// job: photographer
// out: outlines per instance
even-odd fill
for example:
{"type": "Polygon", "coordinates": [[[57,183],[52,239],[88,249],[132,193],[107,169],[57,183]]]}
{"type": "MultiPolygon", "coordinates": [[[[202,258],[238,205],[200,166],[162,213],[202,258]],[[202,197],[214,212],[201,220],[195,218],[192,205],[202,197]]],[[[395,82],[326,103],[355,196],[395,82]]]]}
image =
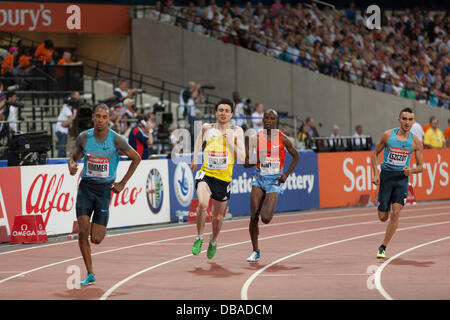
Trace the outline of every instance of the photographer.
{"type": "Polygon", "coordinates": [[[140,155],[141,159],[148,159],[149,155],[150,155],[149,146],[153,144],[153,131],[151,128],[151,124],[149,120],[149,115],[137,115],[137,124],[132,128],[128,137],[128,142],[131,147],[136,150],[139,155],[140,155]]]}
{"type": "Polygon", "coordinates": [[[66,147],[69,128],[73,123],[75,119],[77,110],[79,106],[80,100],[80,93],[77,91],[73,92],[69,98],[67,98],[58,116],[56,125],[55,126],[55,133],[57,137],[57,143],[56,145],[58,150],[57,155],[58,158],[63,158],[67,157],[66,147]]]}

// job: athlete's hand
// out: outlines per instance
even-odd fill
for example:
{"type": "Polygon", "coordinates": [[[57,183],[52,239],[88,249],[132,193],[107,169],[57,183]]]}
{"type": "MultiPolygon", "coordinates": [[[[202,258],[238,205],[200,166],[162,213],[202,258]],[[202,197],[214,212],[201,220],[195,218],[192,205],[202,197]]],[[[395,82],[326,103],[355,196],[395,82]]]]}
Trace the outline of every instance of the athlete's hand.
{"type": "Polygon", "coordinates": [[[195,172],[197,169],[197,164],[195,163],[191,163],[190,167],[193,172],[195,172]]]}
{"type": "Polygon", "coordinates": [[[376,175],[372,178],[372,183],[376,185],[379,185],[380,183],[380,178],[378,174],[376,175]]]}
{"type": "Polygon", "coordinates": [[[278,185],[279,185],[285,182],[286,181],[288,176],[285,174],[281,174],[278,179],[278,185]]]}
{"type": "Polygon", "coordinates": [[[115,182],[111,184],[111,188],[113,192],[118,193],[119,193],[124,189],[125,185],[125,183],[121,182],[115,183],[117,182],[115,182]]]}
{"type": "Polygon", "coordinates": [[[76,174],[78,169],[78,165],[77,162],[76,162],[71,158],[68,163],[68,164],[70,175],[74,175],[76,174]]]}
{"type": "Polygon", "coordinates": [[[411,173],[411,169],[407,166],[406,165],[403,169],[405,176],[409,176],[411,173]]]}

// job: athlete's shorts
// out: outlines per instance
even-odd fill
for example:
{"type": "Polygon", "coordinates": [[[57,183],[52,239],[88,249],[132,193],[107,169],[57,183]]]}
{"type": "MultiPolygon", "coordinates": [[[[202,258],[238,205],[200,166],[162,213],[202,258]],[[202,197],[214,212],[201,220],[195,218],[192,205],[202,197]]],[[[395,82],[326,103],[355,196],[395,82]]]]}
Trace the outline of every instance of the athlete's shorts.
{"type": "Polygon", "coordinates": [[[204,172],[199,171],[196,176],[195,185],[196,189],[199,182],[203,181],[206,182],[210,189],[211,193],[211,198],[217,201],[222,202],[230,200],[231,188],[231,182],[228,182],[205,175],[204,172]]]}
{"type": "Polygon", "coordinates": [[[403,171],[390,171],[382,170],[380,174],[380,187],[378,195],[378,201],[379,203],[378,210],[382,212],[389,212],[391,204],[396,203],[403,205],[405,205],[408,193],[408,176],[405,175],[403,171]]]}
{"type": "Polygon", "coordinates": [[[266,193],[272,193],[276,192],[279,194],[283,194],[284,190],[283,188],[283,184],[278,185],[278,179],[280,175],[279,174],[271,175],[262,175],[259,170],[256,170],[254,175],[252,181],[251,185],[254,186],[261,188],[266,193]]]}
{"type": "Polygon", "coordinates": [[[78,191],[76,203],[76,213],[77,217],[83,215],[88,215],[90,218],[94,212],[92,222],[106,227],[109,219],[109,209],[111,197],[111,185],[108,183],[93,183],[85,180],[81,180],[78,191]]]}

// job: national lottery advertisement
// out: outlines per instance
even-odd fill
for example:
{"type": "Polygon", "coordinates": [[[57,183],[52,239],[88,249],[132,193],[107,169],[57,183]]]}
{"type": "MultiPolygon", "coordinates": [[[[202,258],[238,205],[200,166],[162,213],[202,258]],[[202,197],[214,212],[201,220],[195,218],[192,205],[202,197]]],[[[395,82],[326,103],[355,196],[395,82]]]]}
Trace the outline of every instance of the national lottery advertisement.
{"type": "MultiPolygon", "coordinates": [[[[317,154],[313,152],[299,152],[300,159],[295,169],[291,173],[286,181],[283,185],[284,192],[279,196],[276,211],[290,211],[315,208],[319,208],[319,185],[317,159],[317,154]]],[[[189,211],[190,203],[193,198],[197,198],[195,187],[195,175],[190,168],[190,164],[191,158],[188,156],[177,158],[175,161],[169,160],[169,174],[171,181],[170,201],[171,205],[171,221],[176,221],[179,214],[187,215],[189,211]]],[[[242,215],[250,214],[250,198],[252,177],[255,171],[255,167],[245,169],[242,164],[235,164],[233,171],[233,179],[230,186],[231,192],[231,198],[228,202],[228,210],[233,216],[242,215]]],[[[286,154],[285,171],[286,171],[292,159],[290,155],[286,154]]],[[[200,164],[197,169],[200,169],[200,164]]]]}

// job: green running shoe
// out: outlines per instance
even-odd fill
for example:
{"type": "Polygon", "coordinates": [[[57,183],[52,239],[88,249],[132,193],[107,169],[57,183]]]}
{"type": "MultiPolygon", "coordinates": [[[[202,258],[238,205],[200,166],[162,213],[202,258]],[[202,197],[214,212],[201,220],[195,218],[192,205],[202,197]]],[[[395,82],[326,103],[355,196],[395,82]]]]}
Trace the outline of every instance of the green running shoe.
{"type": "Polygon", "coordinates": [[[199,255],[200,254],[203,241],[203,239],[197,237],[194,242],[192,249],[192,254],[197,255],[199,255]]]}
{"type": "Polygon", "coordinates": [[[384,258],[386,258],[385,249],[381,247],[378,250],[377,254],[377,258],[379,259],[384,258]]]}
{"type": "Polygon", "coordinates": [[[207,251],[207,257],[208,259],[212,259],[214,256],[216,252],[217,246],[217,240],[215,244],[212,244],[211,240],[209,243],[209,245],[207,251]]]}

